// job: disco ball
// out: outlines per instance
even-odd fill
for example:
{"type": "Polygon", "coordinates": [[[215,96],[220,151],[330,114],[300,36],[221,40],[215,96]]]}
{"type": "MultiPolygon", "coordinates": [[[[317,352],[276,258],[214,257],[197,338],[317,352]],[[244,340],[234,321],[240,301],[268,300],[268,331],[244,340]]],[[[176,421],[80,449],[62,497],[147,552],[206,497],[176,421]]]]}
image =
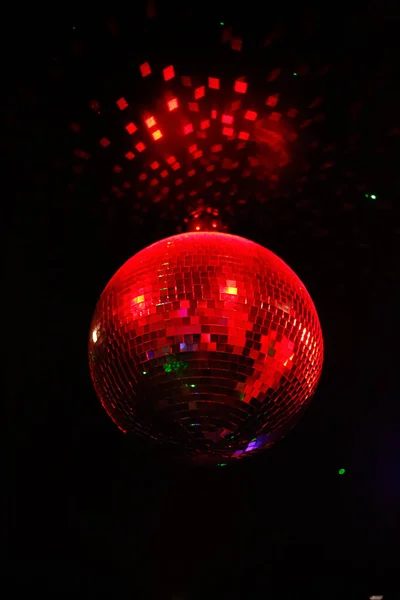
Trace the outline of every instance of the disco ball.
{"type": "Polygon", "coordinates": [[[122,431],[139,434],[177,450],[178,454],[202,463],[226,464],[230,458],[241,459],[271,445],[291,428],[309,402],[317,386],[323,364],[323,338],[316,309],[304,285],[293,271],[272,252],[249,240],[226,233],[205,231],[184,233],[161,240],[139,252],[126,262],[111,279],[101,295],[92,322],[89,341],[89,358],[91,374],[96,391],[107,413],[122,431]]]}

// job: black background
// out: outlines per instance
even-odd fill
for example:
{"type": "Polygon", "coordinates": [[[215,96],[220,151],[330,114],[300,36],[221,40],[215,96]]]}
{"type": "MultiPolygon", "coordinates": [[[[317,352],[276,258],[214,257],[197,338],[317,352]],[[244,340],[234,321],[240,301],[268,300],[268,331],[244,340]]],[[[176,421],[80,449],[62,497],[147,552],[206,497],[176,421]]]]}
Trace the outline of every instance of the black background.
{"type": "Polygon", "coordinates": [[[3,203],[6,228],[5,276],[6,426],[4,464],[6,551],[3,578],[14,590],[150,598],[367,598],[372,594],[384,594],[384,598],[398,598],[400,471],[400,419],[398,377],[399,246],[398,109],[398,12],[394,4],[366,4],[361,15],[339,7],[267,8],[263,18],[256,3],[238,7],[207,2],[189,9],[178,3],[161,3],[150,19],[143,4],[132,10],[83,15],[72,9],[9,18],[4,38],[4,80],[9,82],[2,109],[4,155],[8,157],[3,203]],[[250,208],[237,220],[234,232],[262,243],[286,260],[303,280],[315,301],[324,333],[326,357],[322,381],[305,418],[290,435],[268,453],[236,467],[212,470],[177,467],[155,452],[123,437],[104,413],[91,386],[87,364],[87,334],[95,302],[106,282],[123,261],[145,245],[175,232],[175,223],[150,217],[139,227],[126,218],[127,208],[105,210],[100,199],[107,183],[95,162],[79,181],[73,174],[68,125],[93,96],[119,98],[129,86],[128,69],[148,59],[207,73],[212,60],[229,72],[225,54],[214,54],[221,32],[220,19],[233,26],[250,46],[238,58],[249,73],[264,60],[257,53],[256,39],[279,26],[280,36],[270,52],[289,68],[297,54],[305,62],[335,65],[323,90],[330,129],[340,140],[355,132],[362,136],[356,151],[336,158],[343,166],[326,183],[312,177],[308,189],[263,207],[250,208]],[[359,96],[365,102],[357,123],[348,117],[348,108],[359,96]],[[346,168],[357,173],[341,197],[336,194],[346,168]],[[376,202],[365,198],[365,192],[378,194],[376,202]]]}

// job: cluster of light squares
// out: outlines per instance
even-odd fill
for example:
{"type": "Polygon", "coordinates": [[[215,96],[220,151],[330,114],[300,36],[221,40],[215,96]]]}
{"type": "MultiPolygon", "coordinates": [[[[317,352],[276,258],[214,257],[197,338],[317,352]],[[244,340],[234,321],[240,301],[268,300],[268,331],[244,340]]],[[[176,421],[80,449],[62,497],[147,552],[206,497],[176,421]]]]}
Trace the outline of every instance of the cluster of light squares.
{"type": "Polygon", "coordinates": [[[90,368],[96,391],[107,413],[123,431],[137,432],[166,443],[179,443],[182,451],[199,460],[241,458],[270,445],[292,426],[313,395],[321,373],[323,358],[322,332],[314,305],[302,282],[286,264],[270,251],[246,239],[218,232],[183,234],[162,240],[136,254],[115,274],[100,297],[92,322],[89,344],[90,368]]]}
{"type": "MultiPolygon", "coordinates": [[[[268,136],[258,140],[258,146],[268,144],[273,151],[269,153],[267,166],[257,158],[257,137],[254,132],[254,125],[265,119],[267,128],[272,127],[274,123],[292,119],[297,115],[297,109],[290,108],[283,114],[276,109],[280,99],[280,93],[267,93],[264,106],[255,107],[251,100],[242,102],[251,88],[244,75],[231,82],[232,99],[228,106],[219,92],[223,87],[221,77],[211,76],[202,84],[189,76],[178,76],[173,64],[162,69],[162,79],[165,86],[163,108],[157,115],[148,113],[131,117],[129,102],[124,96],[116,100],[117,108],[123,116],[124,127],[127,134],[132,137],[130,145],[121,158],[121,164],[114,165],[113,170],[122,181],[113,185],[112,192],[118,195],[124,195],[124,184],[122,180],[128,173],[129,162],[140,159],[141,170],[135,177],[138,185],[136,196],[158,202],[168,197],[172,201],[199,196],[206,189],[208,194],[215,183],[231,184],[230,196],[236,193],[237,186],[232,179],[241,175],[246,178],[252,171],[258,179],[267,179],[266,185],[274,189],[279,178],[277,172],[287,161],[282,161],[282,151],[287,158],[287,143],[295,140],[297,135],[281,135],[281,144],[273,146],[270,142],[272,137],[268,136]],[[185,167],[175,175],[173,170],[162,166],[169,155],[172,147],[176,147],[177,139],[181,139],[181,162],[185,167]],[[234,152],[241,153],[236,160],[231,160],[228,168],[223,160],[228,153],[232,154],[232,144],[236,144],[234,152]],[[149,175],[149,166],[156,161],[160,164],[161,172],[149,175]],[[189,91],[189,97],[179,97],[179,85],[189,91]],[[190,151],[195,142],[200,145],[194,153],[190,151]],[[220,147],[218,153],[212,152],[216,145],[220,147]]],[[[144,81],[155,76],[149,63],[145,62],[138,68],[144,81]]],[[[104,136],[98,141],[106,151],[113,141],[104,136]]],[[[279,77],[280,70],[276,70],[268,77],[272,81],[279,77]]],[[[93,110],[99,110],[98,102],[92,101],[93,110]]]]}
{"type": "MultiPolygon", "coordinates": [[[[75,148],[74,155],[83,162],[73,165],[74,172],[81,173],[85,163],[99,151],[110,158],[113,180],[109,190],[117,199],[135,194],[134,210],[144,214],[148,212],[148,204],[163,202],[163,206],[172,213],[182,207],[181,201],[195,201],[204,197],[218,199],[222,191],[232,204],[246,205],[247,182],[257,189],[255,201],[263,203],[278,195],[286,181],[287,165],[293,163],[289,176],[297,189],[301,190],[308,177],[309,163],[297,159],[303,154],[293,146],[300,134],[311,149],[318,147],[318,141],[301,132],[315,123],[325,121],[325,114],[319,110],[324,99],[319,96],[307,101],[302,107],[294,107],[287,85],[287,69],[275,68],[255,80],[242,73],[229,76],[211,71],[206,78],[181,74],[178,68],[167,62],[160,70],[146,61],[136,67],[137,81],[132,80],[132,87],[114,101],[115,116],[124,129],[123,135],[112,134],[103,117],[109,110],[105,111],[98,100],[89,100],[90,109],[96,114],[99,129],[94,140],[95,148],[75,148]],[[181,166],[179,172],[167,167],[164,160],[171,154],[176,154],[181,166]],[[147,96],[150,89],[154,99],[146,112],[140,100],[142,87],[147,96]],[[149,169],[154,160],[160,164],[160,171],[149,169]],[[198,147],[195,153],[188,151],[195,143],[198,147]],[[217,153],[212,150],[217,146],[221,149],[217,153]]],[[[242,50],[242,39],[234,37],[230,27],[225,27],[222,42],[228,44],[234,52],[242,50]]],[[[321,172],[317,178],[326,179],[335,161],[327,160],[320,165],[321,172]]],[[[310,71],[307,65],[302,65],[289,75],[304,76],[310,71]]],[[[77,134],[81,132],[80,124],[70,123],[70,130],[77,134]]],[[[325,66],[317,75],[325,75],[329,69],[325,66]]],[[[323,149],[324,153],[334,148],[328,146],[323,149]]]]}

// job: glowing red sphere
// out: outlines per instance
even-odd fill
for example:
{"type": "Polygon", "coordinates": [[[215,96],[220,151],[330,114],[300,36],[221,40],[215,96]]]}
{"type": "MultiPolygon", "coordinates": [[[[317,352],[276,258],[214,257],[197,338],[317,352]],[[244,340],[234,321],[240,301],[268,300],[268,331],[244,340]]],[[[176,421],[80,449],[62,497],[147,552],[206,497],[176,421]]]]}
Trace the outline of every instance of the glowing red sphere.
{"type": "Polygon", "coordinates": [[[137,253],[120,268],[107,285],[98,302],[91,326],[89,345],[90,370],[96,391],[107,413],[124,432],[135,432],[178,448],[186,455],[203,462],[224,463],[227,459],[247,456],[272,444],[292,426],[313,395],[321,373],[323,360],[323,339],[316,309],[304,285],[292,270],[272,252],[247,239],[219,232],[201,232],[177,235],[160,241],[137,253]]]}

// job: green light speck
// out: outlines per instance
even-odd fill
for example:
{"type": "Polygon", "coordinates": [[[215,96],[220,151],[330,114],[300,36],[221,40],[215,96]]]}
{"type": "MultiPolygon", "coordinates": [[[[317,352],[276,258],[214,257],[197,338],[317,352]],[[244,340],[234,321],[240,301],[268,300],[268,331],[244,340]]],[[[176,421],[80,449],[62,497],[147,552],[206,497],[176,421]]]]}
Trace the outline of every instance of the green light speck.
{"type": "Polygon", "coordinates": [[[227,463],[219,463],[218,462],[217,467],[222,467],[227,466],[227,463]]]}
{"type": "Polygon", "coordinates": [[[341,475],[345,474],[345,472],[346,472],[344,468],[340,468],[342,469],[339,469],[338,474],[341,475]]]}
{"type": "Polygon", "coordinates": [[[293,72],[293,75],[296,76],[297,76],[297,72],[293,72]]]}
{"type": "Polygon", "coordinates": [[[143,371],[142,374],[145,375],[147,374],[147,371],[143,371]]]}
{"type": "Polygon", "coordinates": [[[170,373],[174,371],[175,372],[179,372],[188,368],[188,364],[187,362],[174,360],[174,358],[168,357],[167,362],[163,364],[164,371],[170,373]]]}

